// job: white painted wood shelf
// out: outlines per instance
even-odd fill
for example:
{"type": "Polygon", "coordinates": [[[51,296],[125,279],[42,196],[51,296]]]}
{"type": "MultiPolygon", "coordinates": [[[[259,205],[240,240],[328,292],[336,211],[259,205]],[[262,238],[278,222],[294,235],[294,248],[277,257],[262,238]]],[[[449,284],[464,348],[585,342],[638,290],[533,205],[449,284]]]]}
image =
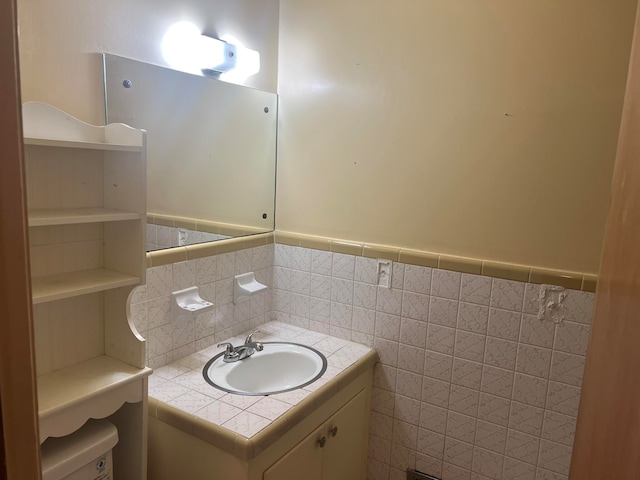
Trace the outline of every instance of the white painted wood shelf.
{"type": "Polygon", "coordinates": [[[129,212],[115,209],[101,208],[71,208],[67,209],[42,209],[30,210],[28,214],[29,227],[38,226],[45,226],[75,224],[138,220],[141,218],[141,214],[134,212],[129,212]]]}
{"type": "Polygon", "coordinates": [[[87,418],[102,418],[113,413],[126,402],[132,403],[142,401],[144,393],[142,381],[151,374],[152,370],[148,368],[137,368],[108,356],[100,356],[38,377],[37,382],[40,428],[40,435],[42,440],[50,436],[64,435],[72,432],[84,423],[87,418]]]}
{"type": "Polygon", "coordinates": [[[34,304],[53,301],[76,296],[93,293],[115,288],[132,285],[136,285],[140,283],[141,278],[102,268],[89,270],[79,271],[42,277],[38,277],[32,278],[32,299],[34,304]]]}
{"type": "Polygon", "coordinates": [[[119,441],[113,449],[114,476],[121,480],[146,480],[147,420],[147,377],[152,371],[145,366],[146,341],[133,329],[128,300],[134,288],[146,282],[145,239],[146,221],[146,132],[121,124],[94,126],[81,121],[52,106],[37,102],[28,102],[23,105],[23,125],[28,208],[31,245],[31,279],[36,335],[36,360],[41,444],[48,438],[69,435],[80,428],[90,419],[107,418],[118,430],[119,441]]]}
{"type": "Polygon", "coordinates": [[[28,145],[54,147],[97,150],[110,151],[133,152],[142,152],[142,146],[138,145],[132,145],[112,143],[82,141],[62,140],[49,138],[35,137],[24,137],[24,143],[28,145]]]}

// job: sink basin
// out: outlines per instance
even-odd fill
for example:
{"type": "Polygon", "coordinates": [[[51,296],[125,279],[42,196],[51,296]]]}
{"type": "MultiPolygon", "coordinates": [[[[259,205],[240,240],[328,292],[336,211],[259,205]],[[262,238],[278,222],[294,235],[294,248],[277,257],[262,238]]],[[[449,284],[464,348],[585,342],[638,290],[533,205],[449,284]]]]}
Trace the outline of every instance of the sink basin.
{"type": "Polygon", "coordinates": [[[327,367],[326,357],[320,352],[310,347],[304,345],[286,342],[263,342],[264,350],[255,352],[252,356],[236,362],[228,363],[223,362],[223,352],[217,355],[207,362],[203,370],[203,376],[210,385],[227,392],[244,395],[267,395],[285,392],[301,388],[312,383],[322,376],[327,367]]]}

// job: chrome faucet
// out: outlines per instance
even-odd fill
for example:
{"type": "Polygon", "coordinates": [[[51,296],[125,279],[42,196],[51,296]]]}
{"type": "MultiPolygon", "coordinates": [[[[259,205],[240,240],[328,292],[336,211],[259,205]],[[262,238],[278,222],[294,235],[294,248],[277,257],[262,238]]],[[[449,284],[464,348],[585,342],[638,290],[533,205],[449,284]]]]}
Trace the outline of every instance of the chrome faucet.
{"type": "Polygon", "coordinates": [[[262,351],[264,347],[261,342],[253,341],[252,337],[256,333],[260,332],[260,330],[256,329],[247,336],[243,345],[235,347],[229,342],[218,344],[218,347],[226,346],[223,358],[223,361],[227,363],[235,362],[246,358],[252,355],[257,351],[262,351]]]}

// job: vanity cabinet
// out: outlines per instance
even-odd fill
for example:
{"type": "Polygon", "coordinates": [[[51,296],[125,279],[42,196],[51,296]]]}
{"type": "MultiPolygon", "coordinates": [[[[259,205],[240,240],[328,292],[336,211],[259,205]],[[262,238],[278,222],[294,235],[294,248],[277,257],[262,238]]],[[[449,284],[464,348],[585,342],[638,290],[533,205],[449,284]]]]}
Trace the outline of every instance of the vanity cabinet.
{"type": "Polygon", "coordinates": [[[303,478],[313,480],[346,480],[363,479],[365,475],[365,463],[357,461],[358,455],[366,452],[367,444],[367,413],[365,392],[362,391],[333,416],[279,460],[264,473],[264,480],[287,480],[295,478],[303,478]]]}
{"type": "Polygon", "coordinates": [[[145,341],[132,327],[127,310],[128,298],[136,286],[145,283],[146,267],[145,246],[146,212],[146,133],[118,123],[102,127],[89,125],[49,105],[37,102],[23,104],[23,114],[32,293],[34,321],[40,440],[67,435],[78,429],[90,418],[106,418],[118,428],[119,440],[113,451],[115,477],[125,479],[146,479],[147,377],[152,371],[145,367],[145,341]]]}

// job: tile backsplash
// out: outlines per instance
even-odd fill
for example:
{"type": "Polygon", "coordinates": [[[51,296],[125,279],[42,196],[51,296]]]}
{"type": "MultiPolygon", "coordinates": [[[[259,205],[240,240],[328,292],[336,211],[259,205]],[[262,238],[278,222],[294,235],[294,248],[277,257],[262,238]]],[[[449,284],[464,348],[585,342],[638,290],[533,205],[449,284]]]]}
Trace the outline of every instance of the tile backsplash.
{"type": "Polygon", "coordinates": [[[540,285],[399,263],[393,263],[391,289],[377,286],[377,260],[364,257],[278,244],[257,247],[148,269],[147,285],[136,289],[131,300],[131,314],[138,330],[147,340],[148,364],[156,368],[273,319],[375,347],[381,359],[375,370],[371,417],[368,480],[404,479],[409,467],[449,480],[567,480],[594,299],[593,293],[566,289],[561,323],[538,319],[540,285]],[[215,303],[215,310],[181,322],[170,319],[170,292],[198,284],[202,297],[215,303]],[[233,275],[254,271],[258,280],[271,289],[235,306],[232,302],[233,275]]]}
{"type": "Polygon", "coordinates": [[[260,293],[236,305],[233,302],[233,276],[251,271],[255,272],[257,281],[272,286],[273,244],[202,258],[147,269],[147,284],[135,289],[130,300],[130,315],[138,331],[147,341],[147,362],[150,367],[157,368],[214,344],[221,340],[265,323],[271,310],[271,290],[260,293]],[[198,285],[201,297],[215,304],[215,309],[180,320],[171,318],[171,292],[198,285]]]}
{"type": "Polygon", "coordinates": [[[369,480],[404,479],[408,467],[446,479],[565,480],[568,473],[594,298],[592,293],[567,289],[561,323],[538,319],[540,285],[398,263],[394,263],[391,288],[377,287],[377,263],[375,259],[276,244],[273,272],[273,319],[376,347],[381,361],[376,368],[372,404],[368,476],[369,480]]]}

